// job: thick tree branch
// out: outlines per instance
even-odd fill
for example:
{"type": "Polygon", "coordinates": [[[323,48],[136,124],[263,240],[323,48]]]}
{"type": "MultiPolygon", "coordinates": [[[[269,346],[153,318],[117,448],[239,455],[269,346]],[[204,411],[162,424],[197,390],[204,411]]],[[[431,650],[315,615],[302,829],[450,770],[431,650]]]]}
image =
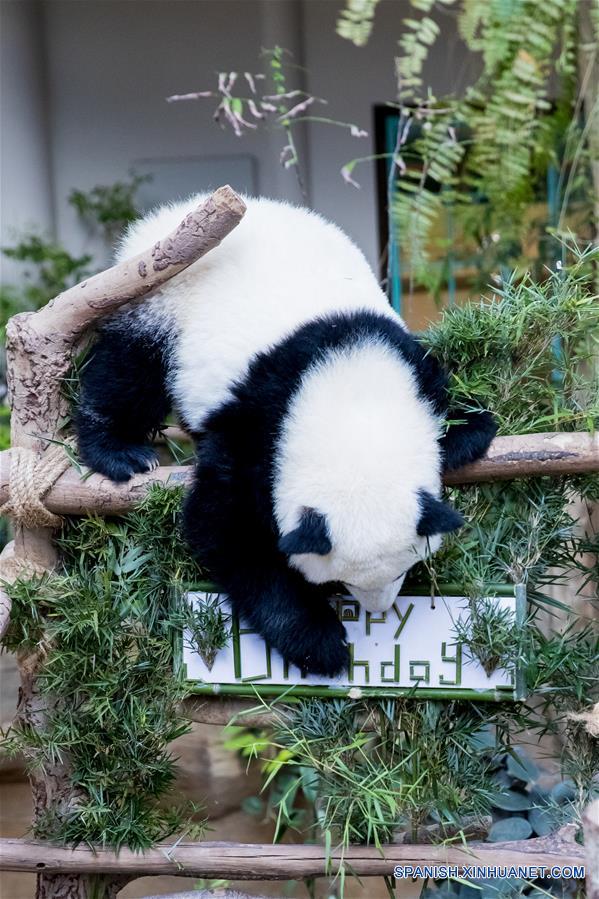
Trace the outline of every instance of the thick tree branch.
{"type": "Polygon", "coordinates": [[[586,432],[551,432],[537,434],[497,437],[492,443],[485,458],[473,464],[446,474],[444,480],[447,486],[489,481],[507,480],[531,476],[560,475],[595,472],[599,471],[599,434],[592,435],[586,432]]]}
{"type": "MultiPolygon", "coordinates": [[[[599,471],[599,434],[577,433],[547,433],[541,434],[499,437],[494,440],[485,459],[448,474],[444,481],[449,485],[510,479],[531,476],[571,474],[599,471]]],[[[58,480],[46,497],[45,504],[49,510],[58,514],[73,515],[91,512],[107,515],[124,514],[140,501],[151,484],[163,483],[167,486],[186,485],[191,477],[191,467],[174,466],[159,468],[149,474],[137,475],[125,484],[116,484],[104,477],[95,474],[83,480],[74,468],[67,470],[58,480]]],[[[10,466],[10,449],[0,453],[0,504],[8,499],[8,486],[10,466]]]]}
{"type": "MultiPolygon", "coordinates": [[[[101,848],[95,849],[80,845],[73,849],[30,840],[4,839],[0,841],[0,870],[50,872],[110,873],[143,876],[165,874],[248,880],[258,879],[279,880],[327,875],[327,863],[324,847],[316,845],[237,844],[220,842],[184,843],[158,846],[141,854],[123,848],[118,854],[101,848]]],[[[476,864],[516,866],[546,866],[584,864],[584,848],[575,842],[576,826],[569,825],[552,836],[515,842],[495,843],[472,843],[465,847],[457,841],[455,845],[384,845],[381,852],[375,847],[352,845],[343,852],[343,859],[357,876],[391,876],[394,865],[452,864],[460,866],[476,864]]],[[[333,851],[333,870],[341,855],[333,851]]]]}
{"type": "Polygon", "coordinates": [[[196,261],[218,245],[238,224],[245,212],[245,205],[239,196],[228,186],[222,186],[180,223],[176,230],[139,255],[118,264],[67,290],[52,300],[35,315],[36,330],[58,336],[60,340],[72,346],[84,332],[99,319],[114,311],[127,302],[142,298],[196,261]]]}

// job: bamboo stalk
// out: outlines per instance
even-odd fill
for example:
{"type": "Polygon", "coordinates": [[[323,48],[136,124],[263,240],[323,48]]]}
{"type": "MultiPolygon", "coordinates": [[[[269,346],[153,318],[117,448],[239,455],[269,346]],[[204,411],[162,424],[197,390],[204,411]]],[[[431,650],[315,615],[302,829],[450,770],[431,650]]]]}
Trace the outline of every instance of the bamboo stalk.
{"type": "Polygon", "coordinates": [[[575,842],[576,827],[570,824],[551,836],[514,842],[443,845],[384,845],[380,851],[375,847],[351,845],[342,852],[332,851],[332,869],[328,869],[325,848],[319,845],[241,844],[214,842],[162,844],[141,854],[124,848],[118,853],[109,850],[79,845],[73,849],[32,840],[0,839],[0,870],[30,872],[97,874],[116,874],[127,876],[175,875],[250,880],[257,879],[278,880],[323,876],[335,871],[341,859],[358,876],[391,876],[395,865],[452,864],[461,868],[475,864],[517,866],[560,866],[584,863],[584,848],[575,842]]]}
{"type": "MultiPolygon", "coordinates": [[[[587,473],[599,471],[599,434],[591,435],[585,432],[549,433],[500,437],[494,440],[485,459],[447,474],[444,481],[449,486],[479,482],[506,480],[523,477],[587,473]]],[[[106,515],[121,515],[132,509],[142,498],[150,485],[160,483],[168,487],[187,485],[193,476],[191,466],[162,466],[151,472],[137,475],[125,484],[117,484],[102,476],[95,474],[83,479],[75,468],[68,469],[57,481],[45,498],[45,504],[49,510],[58,514],[78,515],[90,512],[106,515]]],[[[7,501],[10,470],[11,449],[0,452],[0,503],[7,501]]]]}

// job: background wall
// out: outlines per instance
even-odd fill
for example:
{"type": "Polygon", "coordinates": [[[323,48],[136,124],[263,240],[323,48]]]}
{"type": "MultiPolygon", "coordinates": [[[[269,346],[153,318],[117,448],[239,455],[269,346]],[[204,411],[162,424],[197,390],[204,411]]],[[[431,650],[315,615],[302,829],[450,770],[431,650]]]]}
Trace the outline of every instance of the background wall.
{"type": "MultiPolygon", "coordinates": [[[[125,177],[131,166],[149,159],[144,168],[152,169],[152,160],[218,157],[226,175],[236,166],[223,164],[240,153],[253,156],[256,188],[260,193],[300,201],[294,177],[279,166],[282,133],[262,131],[238,139],[212,122],[213,102],[166,104],[165,96],[213,87],[219,69],[260,71],[260,48],[281,45],[292,50],[308,90],[329,100],[324,114],[372,130],[372,105],[394,99],[394,61],[401,17],[410,10],[406,0],[382,0],[370,43],[359,49],[335,35],[335,22],[342,4],[339,0],[29,0],[1,0],[4,19],[1,50],[5,68],[0,116],[5,136],[2,149],[2,242],[6,244],[10,230],[34,221],[51,230],[74,252],[100,249],[86,233],[66,199],[72,187],[86,189],[125,177]]],[[[373,163],[366,163],[357,172],[361,191],[343,183],[339,170],[348,159],[373,153],[373,138],[352,139],[346,130],[312,123],[300,139],[300,150],[308,167],[307,184],[310,204],[340,224],[358,242],[373,265],[377,264],[378,248],[373,163]]],[[[462,90],[472,73],[472,60],[460,62],[460,45],[451,15],[442,16],[443,35],[430,62],[427,77],[436,91],[462,90]]]]}
{"type": "MultiPolygon", "coordinates": [[[[45,75],[46,68],[45,45],[40,4],[31,2],[7,2],[0,6],[2,17],[0,34],[0,246],[10,243],[14,232],[36,223],[51,232],[54,227],[53,192],[51,188],[48,98],[45,75]]],[[[8,280],[18,272],[18,265],[5,259],[2,264],[2,277],[8,280]]]]}

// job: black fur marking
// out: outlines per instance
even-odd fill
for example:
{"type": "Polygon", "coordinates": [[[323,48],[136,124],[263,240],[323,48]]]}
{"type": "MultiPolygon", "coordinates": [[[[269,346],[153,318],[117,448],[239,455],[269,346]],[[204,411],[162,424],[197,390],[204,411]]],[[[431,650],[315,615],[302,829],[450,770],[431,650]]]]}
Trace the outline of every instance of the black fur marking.
{"type": "Polygon", "coordinates": [[[426,490],[419,490],[419,501],[421,509],[421,515],[417,527],[418,536],[429,537],[439,534],[448,533],[463,526],[465,522],[461,514],[452,507],[436,498],[426,490]]]}
{"type": "Polygon", "coordinates": [[[331,552],[332,545],[325,516],[311,508],[306,508],[302,514],[298,527],[291,532],[281,537],[278,543],[279,550],[287,555],[313,553],[321,555],[325,555],[331,552]]]}
{"type": "Polygon", "coordinates": [[[383,340],[413,367],[420,387],[438,415],[444,413],[446,383],[443,371],[410,334],[390,319],[367,311],[318,319],[302,327],[270,351],[256,355],[244,380],[233,387],[233,398],[210,415],[204,424],[195,483],[184,506],[184,533],[196,557],[208,567],[229,596],[234,609],[289,661],[311,672],[334,676],[347,668],[348,656],[344,630],[327,601],[336,588],[332,585],[315,585],[307,582],[300,573],[290,567],[281,545],[273,509],[272,480],[277,442],[288,408],[307,369],[333,350],[343,350],[361,341],[383,340]]]}
{"type": "MultiPolygon", "coordinates": [[[[383,341],[410,365],[416,376],[419,391],[437,416],[446,414],[446,376],[438,364],[408,332],[390,318],[366,311],[320,318],[304,326],[274,348],[255,357],[244,380],[232,387],[232,399],[213,412],[204,423],[194,484],[187,497],[183,512],[184,533],[194,555],[209,569],[230,597],[234,610],[288,660],[305,671],[334,676],[348,667],[348,653],[344,629],[328,601],[336,585],[311,585],[291,566],[279,545],[280,536],[273,513],[272,480],[278,437],[290,404],[307,369],[334,350],[342,350],[361,342],[383,341]]],[[[83,376],[82,401],[77,420],[82,458],[95,470],[121,481],[148,465],[147,436],[161,424],[169,405],[165,384],[168,347],[160,337],[141,336],[121,315],[102,331],[83,376]]],[[[452,439],[444,438],[446,460],[453,459],[452,439]]]]}
{"type": "Polygon", "coordinates": [[[82,373],[80,401],[75,420],[81,459],[91,468],[115,481],[126,481],[135,473],[149,470],[158,458],[156,452],[148,440],[162,423],[170,408],[165,385],[166,374],[164,341],[153,339],[131,327],[131,317],[125,314],[116,318],[101,330],[82,373]]]}
{"type": "Polygon", "coordinates": [[[450,471],[471,463],[483,457],[487,451],[497,431],[497,426],[491,413],[487,411],[470,411],[466,412],[450,410],[447,414],[448,419],[454,419],[461,423],[450,426],[445,435],[439,442],[442,449],[445,470],[450,471]]]}

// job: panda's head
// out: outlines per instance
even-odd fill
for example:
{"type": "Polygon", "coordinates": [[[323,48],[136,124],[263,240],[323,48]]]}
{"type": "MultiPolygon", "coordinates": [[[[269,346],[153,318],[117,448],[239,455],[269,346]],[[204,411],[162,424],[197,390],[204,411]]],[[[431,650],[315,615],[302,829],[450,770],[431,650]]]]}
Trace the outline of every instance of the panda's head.
{"type": "Polygon", "coordinates": [[[471,462],[484,454],[496,430],[489,414],[466,413],[461,422],[448,429],[415,387],[412,372],[377,351],[361,352],[317,372],[305,380],[289,415],[278,448],[278,461],[274,485],[275,512],[279,531],[279,548],[308,581],[315,583],[341,582],[368,611],[385,611],[391,607],[410,567],[440,547],[443,536],[464,524],[461,515],[441,499],[443,471],[471,462]]]}
{"type": "Polygon", "coordinates": [[[296,528],[280,537],[279,547],[289,558],[290,564],[301,572],[312,583],[341,582],[368,612],[379,612],[388,610],[395,600],[409,569],[419,561],[440,547],[443,534],[458,528],[463,524],[462,516],[450,506],[434,496],[425,488],[416,493],[413,510],[395,517],[395,527],[377,527],[375,534],[355,524],[339,528],[337,535],[326,514],[312,507],[302,507],[296,528]],[[356,531],[353,535],[348,534],[349,529],[356,531]]]}

